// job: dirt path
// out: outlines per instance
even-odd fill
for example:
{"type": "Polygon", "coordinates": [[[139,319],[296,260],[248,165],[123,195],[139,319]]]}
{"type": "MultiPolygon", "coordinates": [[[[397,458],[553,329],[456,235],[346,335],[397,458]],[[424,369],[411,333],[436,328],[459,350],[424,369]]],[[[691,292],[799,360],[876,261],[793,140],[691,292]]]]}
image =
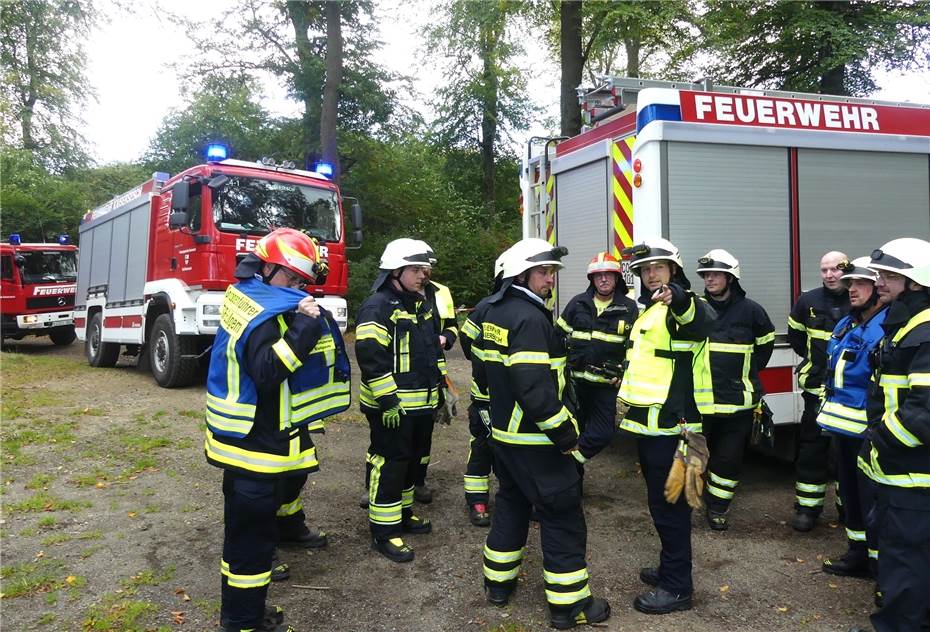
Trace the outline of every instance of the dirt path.
{"type": "MultiPolygon", "coordinates": [[[[218,624],[222,502],[220,471],[206,464],[202,451],[203,387],[161,390],[145,371],[130,366],[93,370],[85,364],[80,343],[60,350],[40,340],[9,346],[0,357],[2,388],[2,627],[6,630],[213,630],[218,624]]],[[[520,586],[509,608],[497,609],[485,603],[481,586],[481,551],[486,531],[469,526],[460,478],[467,449],[467,426],[462,413],[454,426],[437,429],[429,478],[437,499],[419,510],[434,522],[434,533],[410,538],[418,556],[413,564],[396,565],[370,551],[366,513],[358,507],[368,430],[356,408],[332,421],[318,443],[322,471],[312,475],[303,495],[312,522],[328,531],[331,545],[322,551],[282,551],[292,570],[291,580],[271,586],[270,601],[282,605],[296,630],[444,630],[548,630],[537,530],[531,530],[520,586]]],[[[714,533],[695,515],[695,606],[692,611],[657,618],[639,614],[629,604],[641,590],[637,569],[657,562],[658,541],[649,518],[631,439],[622,437],[587,467],[585,508],[588,526],[588,559],[594,592],[609,599],[614,610],[606,630],[842,630],[868,621],[872,583],[831,577],[819,572],[821,557],[844,549],[843,529],[825,521],[810,535],[795,534],[785,523],[791,516],[793,477],[787,464],[756,460],[748,465],[735,502],[730,532],[714,533]]],[[[457,350],[449,358],[456,383],[466,384],[467,365],[457,350]]]]}

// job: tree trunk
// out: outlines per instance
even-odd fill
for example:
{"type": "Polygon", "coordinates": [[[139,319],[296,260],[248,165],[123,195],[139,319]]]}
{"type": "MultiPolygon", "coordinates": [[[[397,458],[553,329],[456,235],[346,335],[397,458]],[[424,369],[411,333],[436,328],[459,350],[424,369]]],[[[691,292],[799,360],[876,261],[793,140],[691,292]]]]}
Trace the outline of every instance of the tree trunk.
{"type": "Polygon", "coordinates": [[[641,37],[629,37],[624,39],[624,45],[627,59],[626,70],[627,77],[640,77],[640,61],[641,37]]]}
{"type": "Polygon", "coordinates": [[[576,89],[581,84],[584,64],[581,33],[582,27],[582,0],[565,0],[560,3],[560,42],[561,70],[560,93],[561,134],[565,136],[575,136],[581,132],[581,112],[576,89]]]}
{"type": "Polygon", "coordinates": [[[326,77],[323,96],[320,127],[320,143],[323,160],[333,165],[333,180],[338,183],[341,175],[337,138],[338,116],[337,108],[339,91],[341,86],[343,63],[343,42],[341,28],[340,3],[336,0],[327,0],[325,7],[327,30],[327,42],[325,64],[326,77]]]}
{"type": "Polygon", "coordinates": [[[495,67],[494,60],[500,37],[497,32],[497,25],[484,23],[480,28],[479,54],[482,61],[482,72],[481,81],[483,86],[482,97],[483,98],[480,142],[483,177],[483,199],[490,219],[496,214],[496,185],[495,143],[497,134],[499,80],[495,67]]]}
{"type": "Polygon", "coordinates": [[[25,25],[26,61],[29,80],[28,88],[21,95],[22,99],[21,124],[23,148],[29,151],[38,149],[33,135],[33,121],[34,110],[37,99],[35,82],[38,70],[36,66],[36,34],[35,30],[40,26],[31,22],[25,25]]]}

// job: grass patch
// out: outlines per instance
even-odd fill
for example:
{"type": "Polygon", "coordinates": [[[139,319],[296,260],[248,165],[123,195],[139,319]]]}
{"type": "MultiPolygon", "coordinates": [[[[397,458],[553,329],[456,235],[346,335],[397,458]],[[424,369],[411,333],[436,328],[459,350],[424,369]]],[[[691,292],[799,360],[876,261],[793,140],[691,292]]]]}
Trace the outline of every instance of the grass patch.
{"type": "Polygon", "coordinates": [[[176,415],[189,418],[196,419],[201,419],[204,414],[204,410],[183,410],[177,412],[176,415]]]}
{"type": "Polygon", "coordinates": [[[51,476],[47,474],[38,474],[33,477],[25,486],[26,489],[34,490],[39,489],[47,489],[50,482],[53,480],[51,476]]]}
{"type": "Polygon", "coordinates": [[[14,598],[56,590],[66,585],[66,575],[63,563],[59,560],[43,558],[34,562],[5,566],[0,571],[0,576],[3,580],[3,598],[14,598]]]}
{"type": "Polygon", "coordinates": [[[56,527],[58,523],[58,518],[54,516],[45,516],[40,518],[37,524],[40,528],[48,529],[56,527]]]}
{"type": "Polygon", "coordinates": [[[6,509],[9,514],[50,511],[75,511],[92,506],[90,502],[84,501],[65,500],[52,495],[46,492],[40,492],[20,502],[7,504],[6,509]]]}
{"type": "Polygon", "coordinates": [[[105,595],[101,603],[91,606],[82,624],[82,630],[86,631],[113,632],[149,632],[155,629],[160,631],[170,629],[166,627],[155,627],[154,620],[158,610],[156,605],[148,601],[132,600],[116,595],[105,595]]]}
{"type": "Polygon", "coordinates": [[[74,538],[71,535],[62,533],[55,533],[57,534],[52,534],[43,539],[41,543],[43,546],[47,547],[68,542],[74,538]]]}
{"type": "Polygon", "coordinates": [[[98,544],[89,547],[80,552],[79,556],[82,560],[87,559],[103,549],[103,546],[98,544]]]}
{"type": "Polygon", "coordinates": [[[171,445],[171,440],[164,437],[150,437],[143,435],[124,435],[120,437],[120,441],[124,446],[133,451],[143,453],[147,453],[171,445]]]}
{"type": "Polygon", "coordinates": [[[87,407],[75,410],[70,413],[71,416],[105,416],[108,414],[104,409],[95,407],[87,407]]]}
{"type": "Polygon", "coordinates": [[[56,621],[56,615],[52,613],[46,613],[37,618],[37,624],[45,626],[50,625],[56,621]]]}
{"type": "Polygon", "coordinates": [[[107,483],[110,477],[110,474],[99,467],[94,469],[91,473],[81,475],[71,479],[72,483],[79,487],[95,487],[99,484],[103,484],[107,483]]]}
{"type": "MultiPolygon", "coordinates": [[[[3,432],[0,436],[0,450],[4,455],[4,461],[11,465],[30,465],[36,463],[36,458],[31,455],[27,455],[22,452],[23,448],[30,446],[64,443],[70,443],[76,440],[74,432],[78,424],[73,421],[56,421],[37,419],[33,419],[28,423],[10,424],[10,418],[3,412],[4,425],[3,432]]],[[[30,403],[30,406],[41,406],[41,404],[30,403]]]]}

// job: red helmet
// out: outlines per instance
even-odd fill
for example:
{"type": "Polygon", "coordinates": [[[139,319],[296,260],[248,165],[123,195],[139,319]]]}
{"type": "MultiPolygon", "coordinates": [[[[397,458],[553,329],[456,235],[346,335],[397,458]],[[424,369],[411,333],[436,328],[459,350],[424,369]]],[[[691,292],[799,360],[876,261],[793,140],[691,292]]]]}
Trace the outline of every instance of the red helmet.
{"type": "Polygon", "coordinates": [[[620,262],[613,256],[606,252],[600,252],[589,262],[587,269],[587,274],[589,277],[593,274],[599,272],[613,272],[619,275],[623,272],[620,262]]]}
{"type": "Polygon", "coordinates": [[[315,279],[318,273],[319,254],[313,240],[307,235],[297,230],[289,228],[279,228],[260,239],[255,248],[255,255],[264,262],[282,266],[306,279],[311,281],[315,279]]]}

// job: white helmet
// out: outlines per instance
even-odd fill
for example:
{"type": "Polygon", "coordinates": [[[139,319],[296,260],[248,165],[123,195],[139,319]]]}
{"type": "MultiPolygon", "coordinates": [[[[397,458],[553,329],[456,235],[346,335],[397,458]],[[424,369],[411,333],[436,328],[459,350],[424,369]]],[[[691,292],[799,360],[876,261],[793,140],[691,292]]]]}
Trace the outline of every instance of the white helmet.
{"type": "Polygon", "coordinates": [[[869,267],[870,263],[870,257],[859,257],[851,261],[843,260],[836,266],[843,272],[841,280],[847,282],[853,279],[862,279],[874,282],[878,280],[878,273],[869,267]]]}
{"type": "Polygon", "coordinates": [[[623,255],[632,257],[630,265],[631,270],[635,270],[645,264],[654,261],[670,261],[675,263],[683,270],[684,268],[679,249],[670,242],[662,238],[652,238],[623,250],[623,255]]]}
{"type": "Polygon", "coordinates": [[[921,239],[905,237],[889,241],[880,248],[873,251],[868,267],[877,271],[885,270],[899,274],[925,287],[930,289],[930,242],[921,239]]]}
{"type": "Polygon", "coordinates": [[[563,265],[560,259],[569,253],[566,248],[553,245],[542,239],[536,238],[528,238],[517,242],[500,257],[504,260],[502,266],[503,278],[513,278],[531,268],[538,266],[553,265],[560,269],[563,265]]]}
{"type": "Polygon", "coordinates": [[[431,266],[435,266],[438,262],[438,258],[432,248],[429,244],[422,240],[414,240],[423,248],[424,248],[428,256],[431,266]]]}
{"type": "Polygon", "coordinates": [[[379,269],[388,271],[395,270],[412,265],[432,267],[429,247],[425,242],[409,238],[401,238],[392,241],[387,244],[380,260],[379,269]]]}
{"type": "Polygon", "coordinates": [[[740,265],[738,260],[726,250],[720,249],[713,249],[698,259],[698,267],[696,271],[700,276],[702,272],[717,271],[731,274],[736,280],[740,280],[740,265]]]}
{"type": "Polygon", "coordinates": [[[508,255],[510,251],[510,248],[508,248],[497,257],[494,263],[494,279],[498,278],[502,276],[504,268],[504,264],[508,255]]]}

